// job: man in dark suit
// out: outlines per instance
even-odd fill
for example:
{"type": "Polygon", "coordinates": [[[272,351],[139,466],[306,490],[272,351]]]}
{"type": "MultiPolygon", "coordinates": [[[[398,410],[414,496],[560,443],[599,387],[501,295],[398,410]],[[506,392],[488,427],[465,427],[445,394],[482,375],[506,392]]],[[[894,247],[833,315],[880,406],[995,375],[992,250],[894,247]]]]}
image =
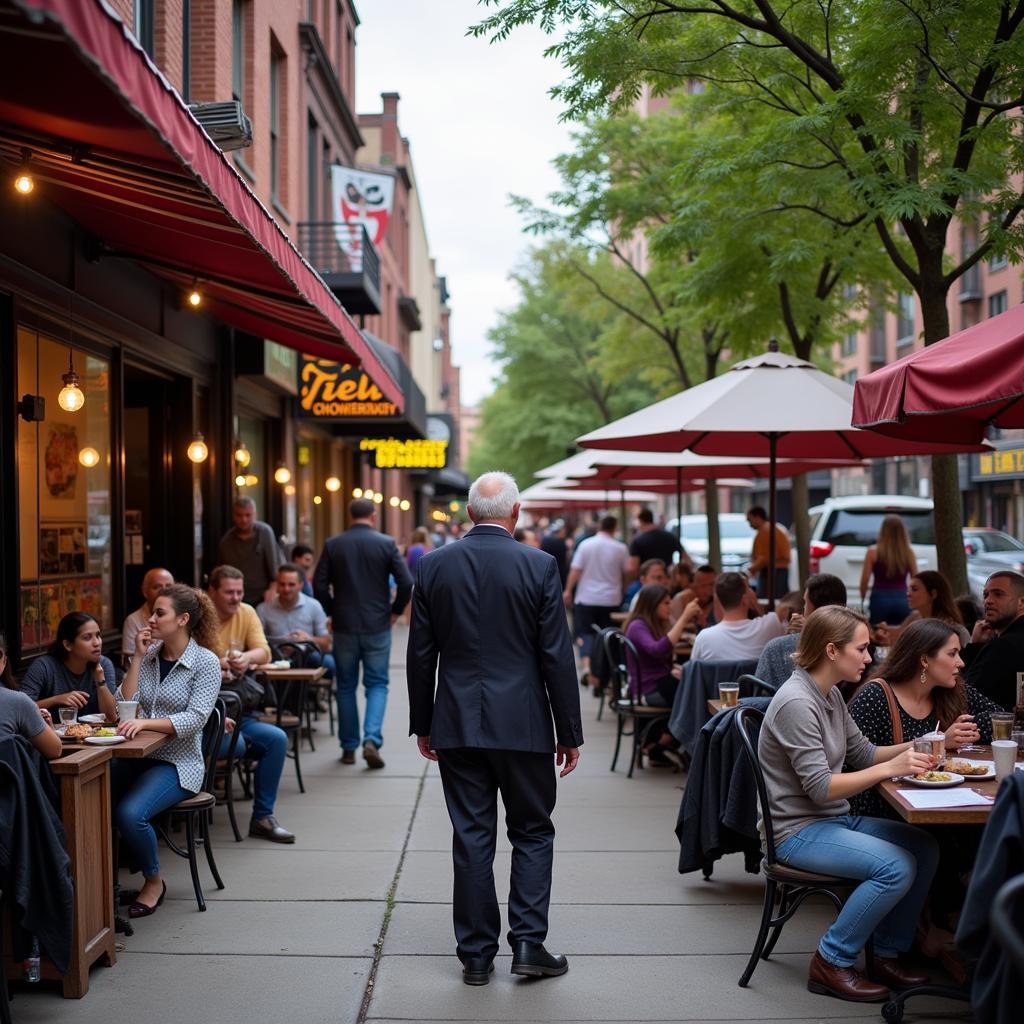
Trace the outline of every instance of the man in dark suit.
{"type": "Polygon", "coordinates": [[[508,938],[513,950],[512,974],[540,977],[564,974],[569,969],[565,957],[550,955],[545,948],[555,832],[550,818],[556,797],[555,760],[564,778],[576,767],[583,738],[574,662],[556,563],[550,555],[512,539],[520,504],[515,481],[505,473],[486,473],[471,485],[467,510],[475,525],[462,541],[427,554],[417,565],[408,653],[411,730],[424,757],[437,761],[454,830],[454,921],[458,952],[466,984],[487,985],[499,944],[500,916],[493,875],[497,830],[497,795],[500,791],[506,811],[506,827],[513,847],[508,938]]]}
{"type": "Polygon", "coordinates": [[[987,579],[983,593],[984,617],[975,626],[970,643],[962,651],[966,667],[963,674],[965,681],[1004,709],[1012,711],[1021,698],[1018,691],[1017,674],[1024,671],[1024,574],[1010,570],[996,572],[987,579]]]}
{"type": "Polygon", "coordinates": [[[339,733],[343,764],[354,764],[361,734],[356,696],[361,661],[366,700],[362,755],[371,769],[384,768],[380,752],[389,681],[388,671],[391,642],[391,628],[409,601],[413,581],[393,538],[376,531],[376,505],[365,499],[355,499],[350,506],[351,528],[327,541],[314,574],[314,595],[333,619],[333,646],[336,668],[339,733]],[[398,590],[393,602],[390,591],[392,578],[398,590]]]}

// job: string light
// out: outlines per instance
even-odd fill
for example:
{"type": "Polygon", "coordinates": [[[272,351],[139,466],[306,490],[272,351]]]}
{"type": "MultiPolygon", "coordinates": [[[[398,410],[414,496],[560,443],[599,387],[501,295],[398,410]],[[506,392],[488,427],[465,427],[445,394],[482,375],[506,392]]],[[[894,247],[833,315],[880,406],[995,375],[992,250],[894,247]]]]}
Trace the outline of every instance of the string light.
{"type": "Polygon", "coordinates": [[[240,488],[246,486],[246,477],[240,474],[236,476],[234,481],[236,486],[240,488]]]}
{"type": "Polygon", "coordinates": [[[389,500],[389,505],[393,508],[398,508],[400,504],[400,499],[396,496],[392,496],[389,500]]]}
{"type": "Polygon", "coordinates": [[[80,386],[80,376],[74,371],[73,362],[73,352],[69,347],[69,371],[62,375],[62,379],[64,386],[58,394],[58,403],[62,409],[68,412],[74,412],[79,410],[84,406],[85,398],[80,386]]]}
{"type": "Polygon", "coordinates": [[[292,484],[287,484],[284,489],[284,493],[288,496],[294,496],[296,493],[296,487],[292,484]]]}
{"type": "Polygon", "coordinates": [[[325,482],[325,488],[332,493],[340,490],[342,483],[338,477],[334,476],[329,476],[325,482]]]}
{"type": "Polygon", "coordinates": [[[34,178],[30,170],[29,165],[30,151],[27,149],[22,149],[22,161],[16,172],[13,183],[15,191],[22,196],[30,195],[34,191],[35,185],[34,178]]]}
{"type": "Polygon", "coordinates": [[[404,499],[400,503],[400,507],[402,511],[409,511],[411,507],[411,503],[408,500],[404,499]]]}
{"type": "Polygon", "coordinates": [[[239,441],[234,452],[234,460],[240,467],[244,468],[248,466],[251,460],[251,454],[243,441],[239,441]]]}
{"type": "Polygon", "coordinates": [[[194,285],[189,291],[187,295],[187,301],[189,306],[193,308],[198,308],[202,305],[203,299],[202,293],[198,287],[194,285]]]}
{"type": "Polygon", "coordinates": [[[314,505],[318,505],[322,504],[323,498],[319,495],[315,495],[312,500],[314,505]]]}
{"type": "Polygon", "coordinates": [[[377,504],[382,504],[384,495],[380,492],[376,492],[374,495],[372,500],[377,504]]]}
{"type": "Polygon", "coordinates": [[[283,464],[279,464],[275,470],[274,474],[274,478],[277,483],[282,485],[290,483],[291,478],[291,472],[289,468],[283,464]]]}
{"type": "Polygon", "coordinates": [[[357,499],[363,497],[363,491],[360,487],[355,487],[352,491],[352,496],[357,499]]]}
{"type": "Polygon", "coordinates": [[[194,463],[198,464],[203,462],[208,458],[209,450],[202,434],[197,432],[188,447],[187,452],[188,458],[194,463]]]}
{"type": "Polygon", "coordinates": [[[259,483],[259,479],[257,475],[253,474],[246,474],[244,477],[244,481],[246,486],[254,486],[259,483]]]}
{"type": "Polygon", "coordinates": [[[98,451],[92,447],[84,447],[79,451],[78,459],[81,465],[87,468],[91,468],[97,465],[100,457],[98,451]]]}

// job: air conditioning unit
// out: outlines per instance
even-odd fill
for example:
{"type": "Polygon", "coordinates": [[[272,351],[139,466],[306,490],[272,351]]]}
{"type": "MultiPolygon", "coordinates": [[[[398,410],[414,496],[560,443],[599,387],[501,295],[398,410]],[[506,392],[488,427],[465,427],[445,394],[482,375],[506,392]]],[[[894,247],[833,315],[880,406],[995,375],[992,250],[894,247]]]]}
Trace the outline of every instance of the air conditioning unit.
{"type": "Polygon", "coordinates": [[[190,110],[214,142],[225,152],[245,148],[251,145],[253,140],[252,123],[242,109],[241,102],[231,101],[190,104],[190,110]]]}

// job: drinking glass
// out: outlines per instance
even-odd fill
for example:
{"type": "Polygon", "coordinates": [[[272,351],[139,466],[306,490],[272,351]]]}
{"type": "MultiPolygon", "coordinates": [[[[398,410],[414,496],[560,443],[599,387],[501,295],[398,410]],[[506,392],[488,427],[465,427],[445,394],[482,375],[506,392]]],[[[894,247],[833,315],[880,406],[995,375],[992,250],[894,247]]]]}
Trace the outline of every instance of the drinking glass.
{"type": "Polygon", "coordinates": [[[1024,761],[1024,730],[1013,730],[1011,734],[1011,738],[1017,745],[1017,760],[1020,760],[1024,761]]]}
{"type": "Polygon", "coordinates": [[[994,739],[992,744],[993,758],[997,780],[1013,774],[1017,748],[1015,743],[1009,739],[994,739]]]}
{"type": "Polygon", "coordinates": [[[739,687],[738,683],[719,683],[719,690],[720,699],[723,707],[734,707],[738,705],[739,693],[739,687]]]}
{"type": "Polygon", "coordinates": [[[77,719],[78,709],[73,706],[63,706],[59,708],[59,720],[61,724],[65,728],[76,723],[77,719]]]}
{"type": "Polygon", "coordinates": [[[992,712],[991,716],[992,734],[993,740],[1010,740],[1013,727],[1014,719],[1013,713],[1005,712],[992,712]]]}

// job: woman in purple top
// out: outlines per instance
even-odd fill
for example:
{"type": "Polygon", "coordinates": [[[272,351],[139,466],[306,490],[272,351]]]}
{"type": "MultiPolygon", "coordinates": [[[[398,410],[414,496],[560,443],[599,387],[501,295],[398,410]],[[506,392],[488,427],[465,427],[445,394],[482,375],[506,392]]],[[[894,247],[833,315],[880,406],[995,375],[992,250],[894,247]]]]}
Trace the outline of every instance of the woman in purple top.
{"type": "Polygon", "coordinates": [[[682,669],[674,664],[674,649],[687,625],[696,615],[696,600],[687,606],[680,618],[673,623],[671,616],[671,595],[667,588],[659,584],[649,584],[639,590],[634,607],[625,625],[625,634],[636,648],[640,665],[632,667],[635,673],[632,683],[634,694],[639,686],[639,694],[649,705],[672,706],[682,669]]]}

